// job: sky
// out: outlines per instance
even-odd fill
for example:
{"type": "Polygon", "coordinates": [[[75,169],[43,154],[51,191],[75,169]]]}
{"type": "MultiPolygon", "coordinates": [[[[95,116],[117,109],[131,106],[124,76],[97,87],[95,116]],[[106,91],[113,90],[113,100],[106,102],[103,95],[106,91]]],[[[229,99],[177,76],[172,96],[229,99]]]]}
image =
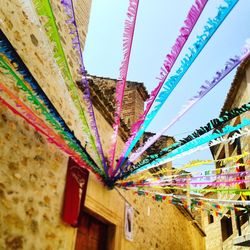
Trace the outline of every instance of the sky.
{"type": "MultiPolygon", "coordinates": [[[[127,80],[143,82],[149,92],[159,83],[156,79],[159,73],[165,57],[170,51],[177,37],[189,10],[195,0],[141,0],[139,6],[127,80]]],[[[174,118],[188,99],[194,95],[206,80],[211,80],[217,70],[221,70],[229,58],[240,54],[242,46],[250,36],[250,0],[240,0],[215,34],[167,100],[165,104],[147,130],[153,132],[158,132],[174,118]]],[[[92,0],[92,4],[89,27],[84,53],[85,66],[89,74],[100,76],[115,78],[119,77],[119,69],[122,58],[122,38],[125,18],[129,0],[92,0]]],[[[213,90],[191,109],[185,116],[166,132],[166,135],[173,136],[177,139],[181,139],[196,129],[206,124],[211,119],[218,117],[236,71],[235,69],[230,75],[216,86],[213,90]]],[[[180,65],[180,61],[187,52],[188,48],[196,41],[196,36],[201,34],[208,18],[212,18],[216,16],[218,6],[225,2],[221,0],[209,0],[208,3],[175,65],[169,76],[173,75],[180,65]]],[[[174,161],[173,165],[177,167],[194,159],[213,159],[208,149],[174,161]]]]}

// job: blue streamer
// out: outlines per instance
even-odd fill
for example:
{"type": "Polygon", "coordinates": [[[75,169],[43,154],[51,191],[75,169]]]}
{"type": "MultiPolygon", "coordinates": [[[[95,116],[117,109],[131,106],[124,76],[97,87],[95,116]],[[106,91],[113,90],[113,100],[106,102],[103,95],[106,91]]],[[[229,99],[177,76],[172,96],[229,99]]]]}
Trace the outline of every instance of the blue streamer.
{"type": "MultiPolygon", "coordinates": [[[[220,137],[221,137],[232,132],[234,132],[246,126],[250,125],[250,119],[244,118],[241,123],[235,126],[228,125],[223,128],[221,132],[217,129],[213,134],[198,138],[174,150],[166,156],[162,158],[157,159],[149,164],[147,164],[140,168],[132,172],[135,174],[144,170],[146,170],[150,168],[155,167],[155,165],[164,161],[164,164],[167,159],[168,159],[172,158],[184,152],[200,146],[220,137]]],[[[162,150],[168,150],[168,148],[166,148],[162,150]]]]}
{"type": "Polygon", "coordinates": [[[183,60],[182,59],[180,68],[175,72],[177,73],[164,83],[163,87],[158,96],[156,100],[157,104],[156,104],[151,112],[147,115],[145,120],[137,134],[131,143],[127,151],[124,156],[124,158],[121,164],[122,165],[126,159],[147,128],[167,99],[171,93],[180,81],[190,67],[203,49],[216,31],[220,26],[231,11],[238,2],[238,0],[223,0],[227,3],[227,7],[221,6],[219,7],[217,16],[213,19],[209,18],[204,28],[203,34],[201,36],[197,36],[198,40],[194,43],[193,47],[189,48],[190,55],[186,54],[183,60]]]}

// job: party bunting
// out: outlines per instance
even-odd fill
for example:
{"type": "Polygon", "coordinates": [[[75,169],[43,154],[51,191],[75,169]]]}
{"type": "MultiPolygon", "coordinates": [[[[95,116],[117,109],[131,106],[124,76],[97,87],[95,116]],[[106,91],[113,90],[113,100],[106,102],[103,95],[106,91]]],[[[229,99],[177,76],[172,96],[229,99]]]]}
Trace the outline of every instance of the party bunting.
{"type": "Polygon", "coordinates": [[[205,144],[214,139],[216,139],[227,134],[229,134],[238,130],[246,126],[250,126],[250,120],[246,118],[244,118],[241,123],[235,126],[232,126],[228,125],[221,130],[223,131],[217,131],[213,134],[202,137],[189,142],[183,146],[180,147],[174,150],[166,156],[162,158],[156,160],[149,164],[147,164],[141,168],[140,168],[133,172],[135,172],[135,173],[140,171],[164,164],[170,161],[172,161],[175,156],[180,155],[180,154],[198,147],[201,145],[205,144]]]}
{"type": "Polygon", "coordinates": [[[147,114],[147,115],[135,137],[133,139],[124,155],[122,155],[122,159],[120,162],[120,166],[122,166],[124,162],[127,158],[130,153],[149,125],[174,89],[181,80],[190,67],[208,42],[212,37],[228,15],[238,2],[238,0],[226,0],[226,6],[221,6],[218,8],[218,12],[217,16],[213,19],[209,19],[206,26],[205,25],[203,33],[201,36],[197,36],[198,40],[194,43],[193,47],[189,48],[190,53],[185,55],[184,59],[182,59],[180,68],[177,70],[175,75],[171,77],[164,83],[162,92],[160,91],[156,99],[156,104],[151,112],[147,114]]]}
{"type": "MultiPolygon", "coordinates": [[[[187,173],[180,175],[170,175],[160,176],[160,175],[145,177],[144,175],[144,178],[139,180],[128,180],[121,182],[116,182],[119,183],[128,183],[133,186],[136,186],[137,184],[142,185],[151,185],[168,183],[170,185],[174,180],[177,184],[179,182],[183,183],[183,182],[187,184],[188,183],[192,184],[192,181],[199,182],[206,180],[212,182],[216,181],[214,180],[224,179],[228,180],[232,178],[242,178],[248,176],[250,173],[250,171],[229,172],[225,173],[220,173],[223,170],[219,169],[215,170],[219,172],[219,174],[204,175],[196,176],[192,176],[194,175],[193,171],[192,173],[187,173]]],[[[230,168],[230,169],[235,171],[236,170],[236,166],[233,167],[235,168],[230,168]]]]}
{"type": "Polygon", "coordinates": [[[10,99],[14,102],[16,108],[11,105],[0,96],[0,102],[8,108],[15,114],[21,117],[27,121],[31,125],[40,133],[47,137],[48,142],[55,144],[57,146],[64,152],[70,156],[81,166],[93,172],[99,180],[103,180],[102,177],[102,173],[92,160],[85,152],[81,151],[77,152],[77,150],[71,150],[73,142],[70,146],[66,144],[67,139],[62,132],[61,137],[56,133],[49,127],[29,108],[1,83],[0,84],[0,90],[5,93],[8,97],[10,99]],[[20,112],[17,110],[19,108],[20,112]]]}
{"type": "Polygon", "coordinates": [[[239,107],[241,108],[235,108],[230,111],[226,111],[221,117],[213,119],[208,123],[204,126],[197,129],[191,134],[175,143],[168,147],[168,149],[163,149],[158,153],[158,157],[164,156],[172,151],[177,148],[184,145],[189,142],[196,139],[209,132],[224,125],[229,121],[242,114],[250,110],[250,102],[249,102],[239,107]]]}
{"type": "MultiPolygon", "coordinates": [[[[166,79],[171,70],[175,63],[191,33],[208,1],[206,0],[196,0],[194,4],[192,5],[184,22],[184,26],[180,30],[180,34],[176,40],[172,48],[170,53],[166,55],[163,65],[160,70],[160,75],[159,79],[160,81],[155,89],[151,93],[149,98],[147,101],[146,108],[143,114],[136,123],[132,125],[131,132],[131,136],[126,143],[125,148],[122,153],[122,157],[125,157],[125,155],[136,135],[136,134],[143,123],[152,105],[156,98],[166,79]]],[[[121,164],[121,158],[117,165],[121,164]]]]}
{"type": "MultiPolygon", "coordinates": [[[[147,157],[140,162],[134,165],[132,169],[137,169],[146,164],[150,163],[156,159],[168,154],[176,149],[178,152],[178,148],[184,146],[189,143],[192,143],[192,141],[196,142],[199,138],[200,137],[206,133],[213,130],[214,129],[226,124],[229,121],[241,114],[250,110],[250,102],[248,103],[243,105],[239,108],[235,108],[230,111],[226,111],[222,117],[216,118],[212,120],[205,126],[201,127],[191,134],[177,142],[168,147],[163,149],[157,154],[147,156],[147,157]]],[[[214,135],[211,135],[211,140],[215,139],[219,137],[213,138],[214,135]]],[[[219,134],[217,130],[215,134],[219,134]]],[[[206,141],[209,142],[210,140],[206,141]]],[[[128,164],[127,167],[129,167],[128,164]]],[[[121,172],[123,171],[122,169],[121,172]]]]}
{"type": "MultiPolygon", "coordinates": [[[[11,62],[12,62],[12,65],[15,65],[15,70],[22,76],[24,80],[31,88],[34,92],[37,97],[43,102],[48,111],[51,115],[61,126],[64,130],[68,137],[72,139],[79,147],[83,149],[80,142],[79,141],[74,135],[60,115],[54,106],[44,92],[32,75],[22,60],[8,40],[2,31],[0,29],[0,55],[2,54],[4,56],[11,62]]],[[[3,57],[2,56],[3,61],[0,65],[0,67],[7,69],[13,76],[18,82],[19,80],[20,79],[16,78],[16,74],[12,74],[13,72],[7,65],[4,61],[3,57]]],[[[18,87],[22,88],[21,85],[18,87]]]]}
{"type": "Polygon", "coordinates": [[[170,182],[170,181],[163,180],[165,181],[157,181],[153,182],[149,180],[131,183],[126,183],[126,187],[145,187],[154,188],[158,187],[158,188],[162,187],[171,186],[183,187],[187,188],[190,186],[194,187],[201,186],[201,187],[208,186],[217,187],[232,186],[237,184],[248,183],[250,182],[250,179],[229,180],[220,181],[216,180],[208,181],[190,181],[189,179],[185,179],[179,178],[180,179],[175,179],[170,182]]]}
{"type": "Polygon", "coordinates": [[[216,72],[215,76],[211,82],[207,81],[202,85],[196,95],[193,96],[184,107],[172,121],[161,131],[152,137],[147,140],[145,144],[136,150],[136,152],[132,153],[128,161],[133,162],[139,157],[152,145],[170,128],[188,111],[199,101],[208,93],[236,67],[247,58],[250,54],[250,49],[248,44],[243,48],[243,52],[241,56],[235,56],[234,58],[230,58],[226,63],[224,69],[221,70],[216,72]]]}
{"type": "MultiPolygon", "coordinates": [[[[165,186],[161,187],[154,187],[154,190],[157,191],[161,190],[161,191],[165,190],[174,192],[173,191],[177,190],[185,192],[202,193],[209,193],[207,192],[215,193],[219,193],[238,194],[249,195],[250,193],[249,189],[233,188],[224,187],[222,188],[210,188],[210,187],[206,189],[202,188],[198,188],[190,187],[186,188],[184,187],[168,186],[165,186]]],[[[146,189],[143,188],[145,187],[127,187],[126,185],[120,184],[116,184],[117,187],[122,188],[126,190],[135,190],[135,189],[139,191],[149,191],[146,189]]],[[[152,189],[151,187],[150,191],[152,189]]]]}
{"type": "Polygon", "coordinates": [[[117,141],[118,131],[120,124],[120,118],[122,110],[123,101],[125,88],[126,86],[126,82],[129,64],[134,34],[139,4],[139,0],[129,0],[129,5],[127,13],[127,19],[125,20],[125,24],[123,38],[123,59],[121,63],[120,70],[120,75],[116,85],[116,89],[115,98],[116,108],[114,116],[114,120],[115,120],[113,125],[114,133],[112,137],[111,146],[109,153],[110,171],[110,175],[112,175],[114,165],[114,161],[116,149],[117,141]]]}
{"type": "Polygon", "coordinates": [[[193,209],[202,209],[209,212],[209,214],[214,213],[216,213],[216,217],[217,215],[224,216],[229,216],[225,214],[229,210],[243,211],[248,212],[249,210],[250,201],[240,200],[226,200],[210,199],[202,197],[197,197],[193,198],[193,197],[188,198],[187,196],[181,195],[171,194],[167,194],[156,192],[139,190],[134,192],[135,195],[150,197],[159,202],[164,202],[168,204],[179,205],[183,206],[187,208],[188,207],[188,203],[190,203],[190,208],[193,209]],[[246,206],[244,207],[238,207],[240,206],[246,206]]]}
{"type": "Polygon", "coordinates": [[[250,153],[244,151],[241,155],[231,156],[226,158],[214,160],[195,160],[183,165],[182,167],[174,169],[169,169],[168,167],[156,168],[152,168],[150,172],[148,171],[140,172],[140,175],[132,175],[125,179],[127,180],[118,180],[117,183],[121,183],[126,182],[138,180],[145,180],[148,178],[158,179],[161,178],[165,179],[184,178],[192,174],[193,178],[203,177],[206,178],[212,176],[217,176],[222,174],[229,175],[238,168],[242,166],[250,165],[250,160],[246,160],[245,163],[238,163],[239,160],[249,155],[250,153]],[[216,163],[220,163],[221,167],[225,165],[230,163],[234,165],[232,166],[215,169],[213,169],[202,171],[192,171],[192,173],[185,171],[186,169],[213,163],[213,167],[216,163]]]}
{"type": "Polygon", "coordinates": [[[79,113],[79,117],[82,122],[82,125],[84,136],[92,150],[91,150],[94,154],[95,158],[98,162],[99,165],[101,165],[100,159],[95,143],[95,141],[89,127],[83,107],[81,106],[80,99],[78,95],[77,88],[72,77],[63,49],[60,39],[60,37],[54,15],[52,10],[51,5],[49,0],[42,0],[44,1],[37,0],[33,0],[36,10],[38,15],[42,17],[46,17],[46,21],[43,26],[47,34],[49,39],[53,45],[54,58],[58,65],[62,73],[72,99],[79,113]]]}
{"type": "Polygon", "coordinates": [[[88,80],[86,74],[86,70],[84,65],[82,49],[81,48],[80,39],[76,20],[75,15],[73,3],[71,0],[61,0],[61,2],[69,18],[70,19],[65,22],[69,25],[70,30],[70,34],[74,35],[74,38],[72,40],[73,50],[74,48],[77,52],[79,59],[79,65],[80,67],[79,72],[81,75],[80,88],[83,92],[83,98],[87,105],[87,108],[91,127],[94,132],[96,144],[97,149],[101,157],[102,162],[106,175],[108,175],[106,162],[103,151],[100,139],[99,133],[97,128],[95,116],[92,103],[91,98],[88,80]]]}
{"type": "MultiPolygon", "coordinates": [[[[34,109],[41,112],[41,113],[50,124],[64,139],[68,141],[69,145],[74,148],[75,151],[82,154],[83,157],[87,164],[88,164],[93,167],[94,170],[99,172],[101,174],[99,167],[98,168],[96,164],[90,157],[82,146],[79,147],[79,142],[73,135],[73,134],[68,131],[66,131],[62,128],[61,124],[56,121],[55,119],[40,102],[37,98],[18,76],[5,61],[1,55],[0,58],[0,68],[5,71],[3,72],[12,76],[15,80],[17,87],[26,94],[27,98],[27,100],[36,108],[34,109]]],[[[10,91],[7,91],[7,88],[2,85],[1,84],[1,89],[7,93],[8,93],[9,98],[13,98],[11,99],[17,100],[13,94],[12,95],[10,91]]]]}

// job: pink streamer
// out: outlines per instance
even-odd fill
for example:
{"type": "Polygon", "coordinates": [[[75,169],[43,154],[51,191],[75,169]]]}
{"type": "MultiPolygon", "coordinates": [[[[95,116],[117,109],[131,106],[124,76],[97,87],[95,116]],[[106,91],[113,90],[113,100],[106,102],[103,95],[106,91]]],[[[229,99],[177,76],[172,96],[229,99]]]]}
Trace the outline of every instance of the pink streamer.
{"type": "Polygon", "coordinates": [[[226,63],[225,68],[220,71],[216,72],[215,76],[211,82],[207,81],[200,88],[196,95],[189,99],[188,103],[184,106],[184,107],[178,114],[166,127],[162,129],[163,130],[152,137],[148,139],[144,145],[136,150],[129,158],[129,162],[133,162],[139,157],[153,144],[170,128],[188,111],[199,101],[209,92],[222,80],[237,66],[249,56],[249,47],[248,49],[246,48],[243,52],[242,56],[241,57],[235,56],[235,58],[232,58],[226,63]]]}
{"type": "Polygon", "coordinates": [[[176,40],[171,50],[171,53],[166,55],[163,65],[160,70],[160,76],[156,78],[160,81],[156,88],[152,91],[148,100],[147,101],[146,108],[144,112],[140,117],[136,123],[132,125],[131,132],[131,136],[126,143],[124,150],[122,154],[118,163],[118,167],[121,161],[129,147],[134,138],[135,138],[136,134],[143,123],[150,109],[156,98],[166,79],[178,57],[181,51],[189,37],[203,10],[207,4],[208,0],[196,0],[189,11],[185,21],[184,20],[185,25],[180,29],[180,34],[176,40]]]}
{"type": "Polygon", "coordinates": [[[109,152],[110,170],[110,175],[112,174],[113,170],[115,153],[116,149],[117,141],[118,131],[120,124],[120,119],[124,94],[124,91],[126,86],[126,82],[131,52],[132,45],[134,34],[137,15],[139,3],[139,0],[130,0],[130,1],[127,13],[127,20],[125,20],[125,24],[123,38],[123,59],[121,63],[119,80],[117,81],[116,90],[116,95],[115,99],[116,103],[116,110],[114,116],[114,120],[115,120],[113,125],[114,133],[112,137],[112,143],[111,148],[109,152]]]}
{"type": "Polygon", "coordinates": [[[135,183],[128,186],[135,187],[144,187],[146,186],[151,187],[155,187],[174,186],[187,187],[190,185],[195,187],[200,186],[209,185],[214,187],[223,186],[230,186],[232,185],[245,183],[250,181],[249,179],[245,180],[246,179],[241,179],[239,180],[218,181],[211,181],[193,182],[188,182],[184,180],[183,181],[179,180],[175,182],[147,182],[135,183]]]}

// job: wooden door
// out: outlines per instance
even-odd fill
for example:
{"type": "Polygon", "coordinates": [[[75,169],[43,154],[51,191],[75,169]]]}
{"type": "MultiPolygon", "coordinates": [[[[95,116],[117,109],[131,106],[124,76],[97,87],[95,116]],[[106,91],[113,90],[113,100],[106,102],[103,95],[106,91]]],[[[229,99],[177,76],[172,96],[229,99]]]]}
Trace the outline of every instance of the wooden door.
{"type": "Polygon", "coordinates": [[[75,250],[106,250],[107,237],[107,233],[108,227],[107,225],[98,220],[94,217],[86,213],[82,213],[80,220],[80,223],[78,228],[77,235],[75,250]]]}

